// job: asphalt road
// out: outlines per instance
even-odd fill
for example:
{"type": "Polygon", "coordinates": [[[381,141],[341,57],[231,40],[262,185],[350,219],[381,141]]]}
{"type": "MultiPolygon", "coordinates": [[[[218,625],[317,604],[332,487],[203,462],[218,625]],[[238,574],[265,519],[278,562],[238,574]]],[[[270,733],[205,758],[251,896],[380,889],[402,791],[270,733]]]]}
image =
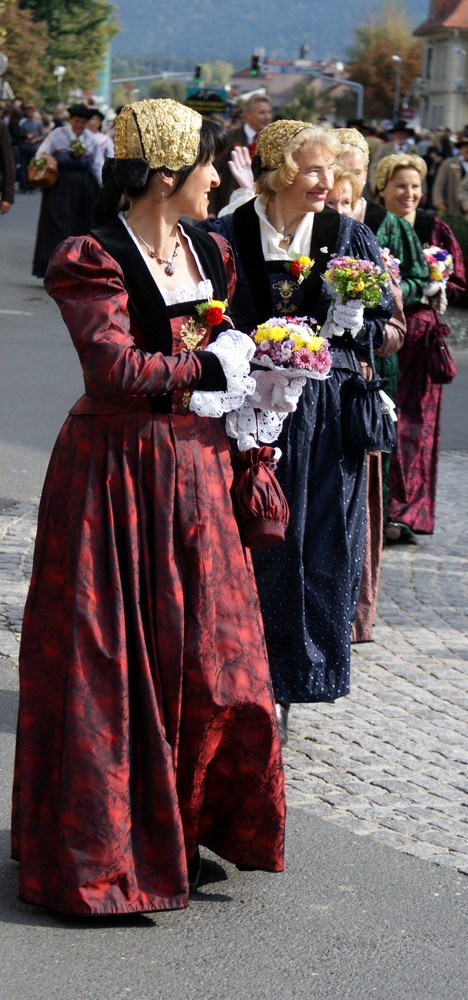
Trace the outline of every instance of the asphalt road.
{"type": "MultiPolygon", "coordinates": [[[[0,645],[0,818],[0,919],[1,923],[0,996],[13,1000],[154,1000],[299,1000],[466,1000],[468,994],[466,897],[468,868],[462,860],[463,847],[438,846],[433,823],[424,842],[412,835],[407,779],[398,780],[397,764],[408,751],[408,740],[423,731],[429,748],[426,757],[419,742],[420,774],[426,775],[423,816],[436,816],[437,792],[430,783],[455,789],[457,813],[451,819],[453,833],[461,830],[466,793],[466,687],[460,687],[464,660],[461,585],[466,550],[467,438],[468,351],[458,350],[459,376],[444,394],[443,451],[444,490],[441,526],[434,545],[419,552],[391,553],[384,568],[383,600],[376,641],[356,655],[354,698],[340,700],[338,712],[330,720],[325,709],[311,722],[306,710],[293,714],[291,745],[285,755],[290,796],[285,874],[242,873],[205,852],[201,886],[186,912],[148,915],[117,921],[68,921],[22,903],[17,898],[17,867],[9,858],[9,810],[17,695],[16,658],[0,645]],[[359,775],[356,746],[361,754],[362,786],[370,787],[369,753],[369,720],[380,735],[380,769],[397,775],[379,797],[353,811],[347,804],[359,775]],[[432,578],[439,582],[438,637],[445,647],[435,649],[427,601],[434,607],[434,592],[424,593],[432,578]],[[432,658],[431,675],[440,680],[417,689],[415,676],[432,658]],[[441,759],[440,743],[428,745],[437,725],[450,748],[441,759]],[[385,679],[381,676],[395,649],[400,657],[385,679]],[[389,695],[389,676],[399,689],[396,703],[389,695]],[[405,615],[409,599],[413,620],[411,633],[405,615]],[[446,606],[446,631],[441,625],[442,605],[446,606]],[[459,511],[461,527],[456,535],[453,524],[459,511]]],[[[7,624],[14,643],[20,625],[11,610],[16,592],[22,601],[26,562],[30,557],[30,531],[21,533],[28,502],[37,500],[50,450],[65,413],[81,392],[80,368],[56,307],[37,280],[29,276],[39,195],[21,196],[8,216],[0,219],[0,260],[3,278],[0,305],[0,501],[7,527],[0,539],[6,570],[0,581],[0,607],[8,610],[7,624]]],[[[450,820],[452,801],[447,793],[441,806],[450,820]]]]}

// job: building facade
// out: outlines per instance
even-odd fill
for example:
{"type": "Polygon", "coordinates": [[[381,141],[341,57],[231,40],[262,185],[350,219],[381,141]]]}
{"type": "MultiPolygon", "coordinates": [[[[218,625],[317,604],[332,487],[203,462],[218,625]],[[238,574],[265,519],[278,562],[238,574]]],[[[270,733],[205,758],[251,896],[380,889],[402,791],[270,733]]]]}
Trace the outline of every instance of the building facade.
{"type": "Polygon", "coordinates": [[[424,40],[424,51],[421,83],[420,87],[421,99],[421,126],[432,130],[438,126],[448,126],[453,132],[468,131],[468,0],[431,0],[428,19],[414,31],[415,35],[424,40]]]}

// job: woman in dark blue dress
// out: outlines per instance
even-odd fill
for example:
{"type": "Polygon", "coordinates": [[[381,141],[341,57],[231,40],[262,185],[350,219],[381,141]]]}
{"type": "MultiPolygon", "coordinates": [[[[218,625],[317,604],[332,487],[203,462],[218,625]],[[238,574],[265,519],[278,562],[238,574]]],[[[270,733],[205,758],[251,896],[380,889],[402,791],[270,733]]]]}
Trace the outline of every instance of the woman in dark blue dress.
{"type": "MultiPolygon", "coordinates": [[[[282,739],[287,740],[287,714],[291,702],[331,701],[350,692],[350,636],[360,584],[364,547],[365,519],[365,452],[353,448],[344,440],[341,409],[341,387],[359,368],[359,358],[367,357],[370,338],[376,347],[381,344],[383,326],[391,314],[391,296],[385,290],[379,307],[368,311],[354,303],[344,325],[353,330],[332,338],[333,369],[326,381],[308,380],[296,412],[286,419],[279,442],[283,454],[277,472],[290,506],[291,516],[286,543],[281,548],[255,555],[255,566],[282,739]]],[[[340,145],[332,131],[301,122],[279,121],[267,126],[259,137],[254,165],[257,196],[230,215],[204,224],[227,237],[235,253],[238,281],[230,312],[237,328],[249,332],[259,323],[277,315],[306,316],[317,319],[326,337],[333,309],[332,299],[322,277],[332,253],[369,260],[383,267],[375,238],[365,226],[324,207],[333,179],[333,164],[340,145]],[[303,254],[315,261],[309,276],[301,282],[287,272],[288,261],[303,254]]]]}

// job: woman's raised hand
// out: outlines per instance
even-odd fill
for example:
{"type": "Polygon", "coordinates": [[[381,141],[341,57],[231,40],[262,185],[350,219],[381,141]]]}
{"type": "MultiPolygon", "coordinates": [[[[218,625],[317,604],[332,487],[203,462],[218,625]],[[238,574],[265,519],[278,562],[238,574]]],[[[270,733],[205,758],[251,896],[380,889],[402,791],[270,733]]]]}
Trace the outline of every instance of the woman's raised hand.
{"type": "Polygon", "coordinates": [[[229,163],[229,167],[240,188],[253,189],[254,185],[254,179],[251,167],[251,158],[248,148],[243,146],[236,146],[232,149],[229,163]]]}

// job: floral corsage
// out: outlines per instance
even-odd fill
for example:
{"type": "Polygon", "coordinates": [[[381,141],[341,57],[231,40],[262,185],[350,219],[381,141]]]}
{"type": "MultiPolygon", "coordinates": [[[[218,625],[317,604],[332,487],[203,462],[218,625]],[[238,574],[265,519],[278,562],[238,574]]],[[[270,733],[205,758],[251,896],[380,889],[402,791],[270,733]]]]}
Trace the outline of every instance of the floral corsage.
{"type": "Polygon", "coordinates": [[[324,380],[328,375],[332,366],[332,359],[327,340],[318,334],[316,321],[305,318],[275,317],[258,326],[251,335],[256,345],[256,351],[252,362],[267,368],[287,369],[288,377],[300,376],[324,380]]]}
{"type": "Polygon", "coordinates": [[[212,327],[220,325],[224,321],[233,326],[233,324],[229,317],[224,314],[228,304],[226,300],[224,301],[212,299],[198,304],[195,308],[203,324],[212,327]]]}
{"type": "Polygon", "coordinates": [[[309,277],[312,268],[315,262],[307,256],[301,256],[285,262],[285,267],[288,273],[297,279],[298,285],[305,279],[309,277]]]}
{"type": "Polygon", "coordinates": [[[83,144],[79,138],[74,138],[70,143],[70,149],[73,154],[77,156],[83,156],[87,151],[87,147],[83,144]]]}

